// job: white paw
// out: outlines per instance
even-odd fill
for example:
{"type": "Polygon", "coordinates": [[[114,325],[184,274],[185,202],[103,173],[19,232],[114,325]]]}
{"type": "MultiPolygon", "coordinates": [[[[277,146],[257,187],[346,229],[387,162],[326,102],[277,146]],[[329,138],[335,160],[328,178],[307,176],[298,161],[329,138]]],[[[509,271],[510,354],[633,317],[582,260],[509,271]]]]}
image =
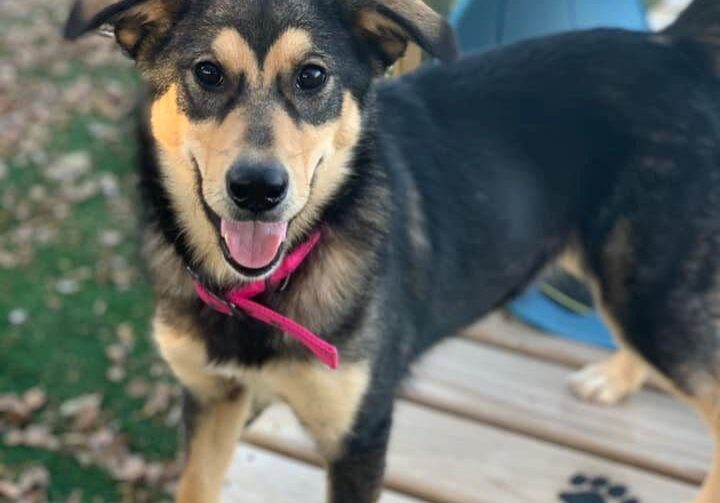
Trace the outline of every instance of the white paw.
{"type": "Polygon", "coordinates": [[[586,367],[580,371],[571,375],[569,382],[570,388],[574,395],[580,399],[589,402],[604,405],[613,405],[621,402],[634,392],[637,387],[632,383],[625,380],[606,363],[601,363],[586,367]]]}

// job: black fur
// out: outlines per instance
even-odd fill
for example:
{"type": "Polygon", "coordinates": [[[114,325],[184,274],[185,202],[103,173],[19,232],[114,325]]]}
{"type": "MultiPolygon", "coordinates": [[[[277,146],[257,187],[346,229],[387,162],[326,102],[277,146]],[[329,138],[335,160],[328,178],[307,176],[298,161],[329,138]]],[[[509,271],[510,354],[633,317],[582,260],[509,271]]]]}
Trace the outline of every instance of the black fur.
{"type": "MultiPolygon", "coordinates": [[[[445,65],[435,65],[396,81],[370,84],[377,67],[375,42],[358,38],[337,0],[295,0],[279,15],[265,0],[245,2],[231,9],[225,1],[194,2],[191,14],[175,22],[175,34],[153,50],[141,66],[156,68],[150,79],[155,91],[166,85],[158,68],[192,62],[215,29],[225,23],[237,26],[262,54],[285,26],[305,26],[333,61],[338,86],[351,91],[363,110],[363,132],[351,165],[353,174],[317,219],[329,234],[284,291],[273,291],[258,300],[282,313],[322,264],[323,258],[334,242],[350,243],[362,258],[360,282],[312,328],[339,348],[343,362],[370,361],[371,383],[341,457],[331,464],[333,502],[372,502],[382,478],[395,390],[418,355],[519,293],[538,272],[570,245],[578,249],[588,276],[601,288],[601,303],[621,329],[626,342],[688,395],[697,395],[698,375],[717,385],[718,325],[720,318],[720,90],[714,32],[720,25],[720,12],[712,0],[699,0],[671,30],[658,35],[617,30],[595,30],[538,39],[445,65]]],[[[188,318],[207,346],[209,361],[256,367],[286,359],[310,361],[309,353],[268,327],[252,320],[228,318],[182,296],[159,300],[170,324],[180,314],[188,318]]],[[[159,228],[185,264],[194,265],[152,157],[151,140],[146,140],[141,187],[150,226],[159,228]]],[[[340,113],[332,100],[320,115],[312,106],[292,111],[299,124],[318,124],[340,113]]],[[[186,107],[191,117],[202,118],[223,113],[218,103],[189,100],[186,107]]],[[[296,316],[302,324],[314,317],[303,311],[296,316]]]]}

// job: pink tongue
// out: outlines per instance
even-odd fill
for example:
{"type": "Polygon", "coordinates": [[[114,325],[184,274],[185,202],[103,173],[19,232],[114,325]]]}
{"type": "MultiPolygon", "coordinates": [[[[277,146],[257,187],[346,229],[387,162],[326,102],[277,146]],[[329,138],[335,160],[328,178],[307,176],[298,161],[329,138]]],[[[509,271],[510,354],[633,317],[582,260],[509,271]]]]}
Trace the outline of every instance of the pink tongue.
{"type": "Polygon", "coordinates": [[[276,257],[280,247],[285,239],[288,225],[287,223],[242,222],[227,221],[223,219],[221,223],[221,232],[232,258],[240,265],[249,269],[260,269],[269,265],[276,257]]]}

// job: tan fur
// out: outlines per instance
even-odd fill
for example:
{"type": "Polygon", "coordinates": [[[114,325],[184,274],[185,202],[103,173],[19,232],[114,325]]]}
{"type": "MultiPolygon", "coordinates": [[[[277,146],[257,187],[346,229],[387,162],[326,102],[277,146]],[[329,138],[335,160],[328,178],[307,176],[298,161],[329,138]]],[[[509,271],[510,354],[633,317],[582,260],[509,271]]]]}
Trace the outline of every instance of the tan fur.
{"type": "Polygon", "coordinates": [[[364,272],[361,266],[365,263],[360,253],[349,243],[337,240],[332,236],[325,236],[327,245],[317,251],[319,255],[316,260],[323,266],[314,268],[310,272],[310,277],[304,282],[302,291],[296,290],[288,292],[288,300],[285,309],[289,316],[294,319],[302,319],[304,324],[315,327],[317,331],[323,331],[327,323],[327,317],[325,313],[338,311],[345,305],[347,300],[353,298],[358,294],[357,287],[364,272]]]}
{"type": "Polygon", "coordinates": [[[171,85],[164,95],[155,101],[151,107],[150,120],[152,133],[158,145],[158,161],[173,206],[187,234],[189,243],[196,258],[204,262],[207,268],[220,280],[230,280],[235,277],[224,260],[218,241],[217,231],[205,217],[201,201],[197,199],[196,180],[191,152],[193,138],[201,138],[203,133],[212,133],[212,123],[192,124],[179,108],[177,85],[171,85]]]}
{"type": "MultiPolygon", "coordinates": [[[[604,297],[596,278],[589,272],[579,246],[575,243],[568,247],[559,262],[562,267],[586,282],[591,288],[596,307],[606,325],[610,328],[613,338],[620,348],[616,354],[606,361],[590,365],[573,375],[570,380],[570,386],[575,395],[584,400],[607,405],[619,403],[641,388],[652,374],[657,374],[627,342],[626,335],[612,313],[612,308],[606,305],[607,299],[617,302],[626,299],[624,279],[633,262],[633,255],[630,241],[631,231],[628,222],[620,222],[610,234],[604,251],[606,266],[613,271],[611,276],[614,282],[604,297]]],[[[658,376],[655,381],[662,381],[658,376]]]]}
{"type": "Polygon", "coordinates": [[[410,43],[408,46],[403,57],[396,62],[393,68],[393,76],[400,76],[416,70],[422,65],[423,57],[422,49],[415,44],[410,43]]]}
{"type": "Polygon", "coordinates": [[[223,400],[232,392],[233,384],[229,380],[213,374],[208,368],[206,347],[199,337],[179,328],[180,323],[169,324],[165,319],[164,313],[161,311],[156,314],[153,324],[153,337],[160,353],[180,382],[191,391],[197,400],[204,402],[223,400]]]}
{"type": "Polygon", "coordinates": [[[407,49],[409,36],[406,30],[393,21],[373,9],[367,9],[360,12],[358,18],[358,25],[367,32],[379,39],[384,51],[394,60],[401,58],[407,49]]]}
{"type": "Polygon", "coordinates": [[[341,113],[337,120],[319,126],[303,125],[299,126],[279,107],[274,111],[273,119],[276,141],[274,155],[289,168],[291,174],[290,213],[297,215],[295,228],[291,239],[305,228],[314,224],[320,208],[327,203],[350,173],[349,166],[353,148],[359,139],[361,123],[360,107],[348,91],[345,95],[341,113]]]}
{"type": "MultiPolygon", "coordinates": [[[[289,171],[291,189],[288,200],[287,219],[295,218],[288,237],[292,240],[314,224],[320,209],[331,197],[349,174],[347,166],[353,149],[359,138],[361,123],[359,107],[349,91],[345,96],[341,113],[338,119],[319,126],[297,125],[278,104],[270,112],[275,141],[268,151],[260,151],[244,143],[245,133],[252,112],[241,106],[232,111],[222,122],[211,120],[193,123],[181,111],[178,104],[178,85],[171,85],[163,96],[153,103],[151,110],[152,132],[160,147],[160,165],[174,207],[186,231],[195,258],[203,262],[218,280],[228,282],[236,280],[237,275],[226,263],[219,245],[217,231],[205,217],[202,202],[197,197],[197,183],[193,161],[197,162],[202,180],[202,195],[213,211],[222,216],[227,214],[229,205],[225,187],[226,172],[238,157],[272,157],[283,163],[289,171]]],[[[248,43],[236,30],[228,28],[220,32],[212,45],[217,60],[232,72],[242,73],[248,79],[249,91],[256,99],[263,99],[279,74],[292,74],[311,49],[310,37],[304,30],[292,29],[282,34],[269,50],[261,69],[248,43]]]]}
{"type": "Polygon", "coordinates": [[[690,400],[692,405],[698,410],[701,416],[708,425],[713,435],[715,446],[714,456],[713,461],[700,493],[694,503],[717,503],[720,499],[720,395],[717,382],[713,379],[707,383],[709,393],[704,397],[694,399],[690,400]]]}
{"type": "Polygon", "coordinates": [[[276,79],[278,75],[289,72],[294,73],[295,69],[302,63],[306,62],[305,60],[312,49],[312,45],[310,34],[306,31],[299,29],[289,29],[279,36],[268,52],[263,65],[263,85],[268,88],[276,79]]]}
{"type": "Polygon", "coordinates": [[[163,150],[168,153],[176,156],[182,154],[181,150],[189,127],[189,120],[180,110],[178,104],[178,94],[176,85],[172,85],[160,98],[153,103],[150,116],[151,120],[151,128],[155,139],[163,150]]]}
{"type": "Polygon", "coordinates": [[[590,366],[571,377],[571,388],[576,395],[584,400],[602,404],[614,404],[623,400],[639,389],[647,379],[649,372],[648,366],[634,353],[628,349],[622,348],[615,353],[610,359],[590,366]]]}
{"type": "Polygon", "coordinates": [[[251,370],[233,365],[215,366],[208,363],[204,343],[190,328],[176,328],[186,320],[174,320],[172,325],[166,322],[160,312],[153,323],[154,339],[161,353],[183,385],[192,391],[195,397],[202,402],[221,401],[234,394],[238,387],[247,388],[251,393],[256,387],[261,395],[273,394],[274,398],[288,403],[311,432],[316,433],[324,452],[334,452],[333,444],[348,432],[360,402],[365,393],[369,378],[367,362],[354,363],[348,362],[335,371],[328,369],[319,362],[283,362],[266,366],[258,370],[251,370]]]}
{"type": "Polygon", "coordinates": [[[341,443],[350,432],[359,407],[369,385],[369,369],[367,363],[346,364],[336,371],[331,371],[321,364],[285,364],[263,372],[263,376],[272,389],[277,391],[281,398],[289,404],[303,425],[314,438],[323,457],[329,462],[342,454],[341,443]]]}
{"type": "MultiPolygon", "coordinates": [[[[586,368],[571,379],[571,385],[578,396],[584,399],[605,404],[617,403],[639,389],[648,378],[652,378],[653,383],[690,404],[707,423],[713,435],[715,443],[715,453],[712,465],[701,490],[694,503],[717,503],[720,499],[720,393],[717,379],[711,375],[696,371],[691,383],[693,397],[678,389],[672,382],[651,366],[627,344],[626,337],[621,328],[602,301],[597,281],[590,279],[598,309],[620,347],[617,353],[607,361],[586,368]]],[[[614,256],[616,267],[624,261],[630,267],[632,254],[630,239],[630,229],[627,223],[621,222],[611,234],[604,254],[614,256]]],[[[619,290],[612,293],[624,299],[621,282],[617,282],[609,287],[619,290]]],[[[568,255],[574,258],[569,263],[582,264],[580,253],[568,255]]],[[[622,271],[614,271],[621,278],[625,277],[622,271]]]]}
{"type": "Polygon", "coordinates": [[[315,440],[320,452],[326,460],[331,461],[342,453],[342,442],[350,432],[359,407],[369,384],[369,369],[367,363],[346,363],[334,371],[328,369],[320,363],[294,363],[284,362],[280,364],[266,366],[259,370],[251,370],[230,365],[212,368],[217,374],[240,382],[255,394],[265,397],[271,396],[276,401],[282,401],[290,406],[299,420],[315,440]]]}
{"type": "MultiPolygon", "coordinates": [[[[592,286],[598,309],[621,349],[610,360],[588,367],[572,378],[571,385],[576,394],[584,399],[605,404],[617,403],[637,390],[649,378],[657,385],[685,401],[689,402],[709,426],[714,435],[716,447],[714,461],[699,496],[695,499],[695,503],[717,503],[720,499],[720,394],[717,380],[714,376],[695,370],[691,384],[693,397],[680,390],[668,379],[646,362],[626,343],[626,335],[602,299],[597,281],[592,278],[588,278],[592,286]]],[[[610,234],[604,252],[607,267],[614,269],[610,275],[614,282],[608,285],[608,298],[623,305],[626,298],[624,279],[630,267],[634,267],[631,237],[631,228],[628,222],[620,222],[610,234]]],[[[583,263],[580,253],[575,253],[573,262],[579,265],[583,263]]]]}
{"type": "Polygon", "coordinates": [[[214,53],[218,61],[222,66],[224,70],[236,75],[242,74],[250,86],[257,87],[260,81],[260,70],[256,55],[245,38],[241,36],[239,32],[232,28],[223,28],[214,41],[212,47],[214,53]]]}
{"type": "MultiPolygon", "coordinates": [[[[693,396],[679,389],[668,379],[650,365],[628,345],[626,335],[602,298],[598,282],[588,274],[579,247],[573,246],[560,259],[563,266],[578,273],[590,283],[598,309],[621,349],[609,360],[588,367],[571,378],[571,388],[581,398],[603,404],[614,404],[624,399],[640,388],[647,379],[652,379],[653,383],[689,403],[708,424],[715,440],[715,454],[712,466],[706,478],[701,492],[693,503],[717,503],[720,499],[720,393],[717,379],[707,373],[695,370],[690,386],[693,396]]],[[[631,239],[631,229],[628,222],[620,222],[610,234],[604,251],[606,266],[616,268],[611,275],[615,282],[609,285],[609,297],[622,303],[626,297],[623,280],[633,263],[633,253],[631,239]]]]}
{"type": "Polygon", "coordinates": [[[312,49],[311,37],[307,31],[299,29],[290,29],[281,34],[271,47],[261,65],[247,40],[236,30],[232,28],[224,28],[213,41],[212,49],[218,61],[224,68],[234,74],[242,73],[252,91],[257,92],[272,85],[280,74],[294,71],[312,49]]]}
{"type": "Polygon", "coordinates": [[[695,503],[717,503],[720,499],[720,439],[720,428],[715,428],[713,434],[716,439],[716,444],[713,461],[700,493],[698,497],[696,498],[695,503]]]}
{"type": "Polygon", "coordinates": [[[586,279],[586,268],[583,262],[582,254],[576,240],[573,240],[566,248],[556,261],[556,264],[566,272],[579,279],[582,280],[586,279]]]}
{"type": "Polygon", "coordinates": [[[313,437],[325,459],[331,460],[341,454],[342,442],[350,432],[359,407],[369,384],[369,369],[366,362],[346,363],[334,372],[316,362],[282,362],[254,370],[228,365],[220,367],[208,364],[204,344],[190,326],[179,328],[186,320],[174,319],[171,326],[160,311],[154,320],[154,338],[161,354],[169,364],[179,381],[190,390],[204,408],[190,447],[190,456],[183,477],[178,502],[216,501],[210,498],[199,500],[193,499],[200,489],[213,496],[220,486],[227,462],[233,451],[226,445],[232,445],[239,436],[251,401],[255,395],[288,403],[301,422],[313,437]],[[240,398],[235,399],[238,389],[242,391],[240,398]]]}
{"type": "MultiPolygon", "coordinates": [[[[587,401],[608,405],[620,402],[642,387],[652,373],[647,363],[626,343],[626,336],[607,306],[599,285],[596,279],[589,271],[582,251],[577,239],[573,239],[556,262],[562,269],[587,283],[592,291],[595,305],[620,348],[617,353],[607,360],[587,367],[572,375],[570,381],[570,388],[577,397],[587,401]]],[[[623,282],[632,263],[631,230],[628,222],[622,220],[609,235],[604,252],[606,265],[612,272],[611,276],[615,281],[607,298],[622,302],[626,296],[623,282]]]]}
{"type": "Polygon", "coordinates": [[[131,49],[131,48],[136,46],[142,36],[138,30],[130,29],[120,29],[116,31],[116,38],[119,45],[127,50],[131,49]]]}
{"type": "Polygon", "coordinates": [[[219,503],[225,474],[228,468],[237,444],[249,414],[250,400],[246,393],[241,393],[232,399],[205,404],[197,419],[192,439],[188,447],[188,454],[176,497],[177,503],[219,503]]]}
{"type": "Polygon", "coordinates": [[[140,17],[149,22],[160,22],[168,19],[173,7],[174,0],[152,0],[141,3],[128,11],[128,15],[140,17]]]}
{"type": "Polygon", "coordinates": [[[720,387],[717,378],[703,372],[696,371],[690,384],[694,395],[690,396],[676,388],[669,380],[663,383],[668,391],[691,405],[708,426],[713,437],[715,445],[713,461],[704,482],[701,491],[693,503],[717,503],[720,499],[720,387]]]}
{"type": "Polygon", "coordinates": [[[144,31],[143,25],[152,24],[156,32],[161,32],[170,26],[169,20],[170,20],[174,10],[178,8],[177,4],[170,0],[149,0],[125,11],[116,25],[116,37],[119,44],[127,50],[134,48],[141,39],[144,31]]]}
{"type": "MultiPolygon", "coordinates": [[[[381,43],[388,54],[393,58],[400,58],[406,51],[409,40],[416,39],[404,27],[382,14],[373,6],[361,10],[358,15],[358,25],[367,32],[380,39],[381,43]]],[[[408,25],[413,26],[428,39],[437,40],[442,38],[442,30],[446,27],[438,21],[441,19],[432,8],[427,5],[421,0],[380,0],[379,3],[406,20],[408,25]]]]}

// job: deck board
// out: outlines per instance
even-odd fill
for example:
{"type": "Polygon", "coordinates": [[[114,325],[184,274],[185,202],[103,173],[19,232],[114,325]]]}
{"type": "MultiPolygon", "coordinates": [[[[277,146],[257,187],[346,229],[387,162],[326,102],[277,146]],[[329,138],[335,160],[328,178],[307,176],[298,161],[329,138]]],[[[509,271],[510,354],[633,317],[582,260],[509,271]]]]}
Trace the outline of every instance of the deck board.
{"type": "MultiPolygon", "coordinates": [[[[688,408],[671,397],[654,390],[644,390],[620,407],[598,407],[577,402],[566,389],[567,374],[573,369],[608,356],[609,352],[549,336],[496,314],[465,332],[465,337],[447,341],[420,363],[398,402],[386,482],[389,492],[382,501],[393,503],[558,503],[572,500],[559,498],[571,476],[577,473],[605,477],[628,486],[640,501],[656,503],[682,503],[692,500],[710,459],[710,437],[688,408]]],[[[235,459],[224,502],[324,501],[324,476],[312,445],[287,407],[278,405],[265,413],[249,431],[248,440],[254,446],[241,449],[235,459]]]]}
{"type": "MultiPolygon", "coordinates": [[[[388,463],[387,486],[400,492],[431,501],[449,503],[548,503],[559,501],[558,496],[566,487],[567,480],[577,473],[606,477],[629,486],[638,499],[655,503],[677,503],[692,500],[693,486],[675,481],[641,470],[516,434],[400,400],[398,404],[388,463]]],[[[277,406],[268,411],[252,429],[250,439],[265,447],[291,453],[303,459],[316,460],[311,443],[287,407],[277,406]]]]}
{"type": "Polygon", "coordinates": [[[575,368],[580,368],[592,363],[598,362],[610,356],[611,352],[605,349],[550,335],[514,320],[504,313],[496,312],[486,317],[463,332],[464,336],[473,340],[543,360],[549,361],[575,368]]]}
{"type": "MultiPolygon", "coordinates": [[[[253,446],[244,445],[238,451],[229,473],[223,494],[223,503],[320,503],[325,501],[324,494],[325,474],[320,469],[253,446]]],[[[386,492],[379,503],[424,503],[420,500],[386,492]]]]}
{"type": "Polygon", "coordinates": [[[701,482],[710,463],[712,446],[708,432],[689,407],[670,396],[656,391],[641,391],[625,403],[612,407],[587,404],[576,399],[567,391],[566,382],[569,368],[495,348],[452,339],[432,353],[415,370],[413,379],[406,387],[405,396],[425,404],[508,429],[697,483],[701,482]]]}

